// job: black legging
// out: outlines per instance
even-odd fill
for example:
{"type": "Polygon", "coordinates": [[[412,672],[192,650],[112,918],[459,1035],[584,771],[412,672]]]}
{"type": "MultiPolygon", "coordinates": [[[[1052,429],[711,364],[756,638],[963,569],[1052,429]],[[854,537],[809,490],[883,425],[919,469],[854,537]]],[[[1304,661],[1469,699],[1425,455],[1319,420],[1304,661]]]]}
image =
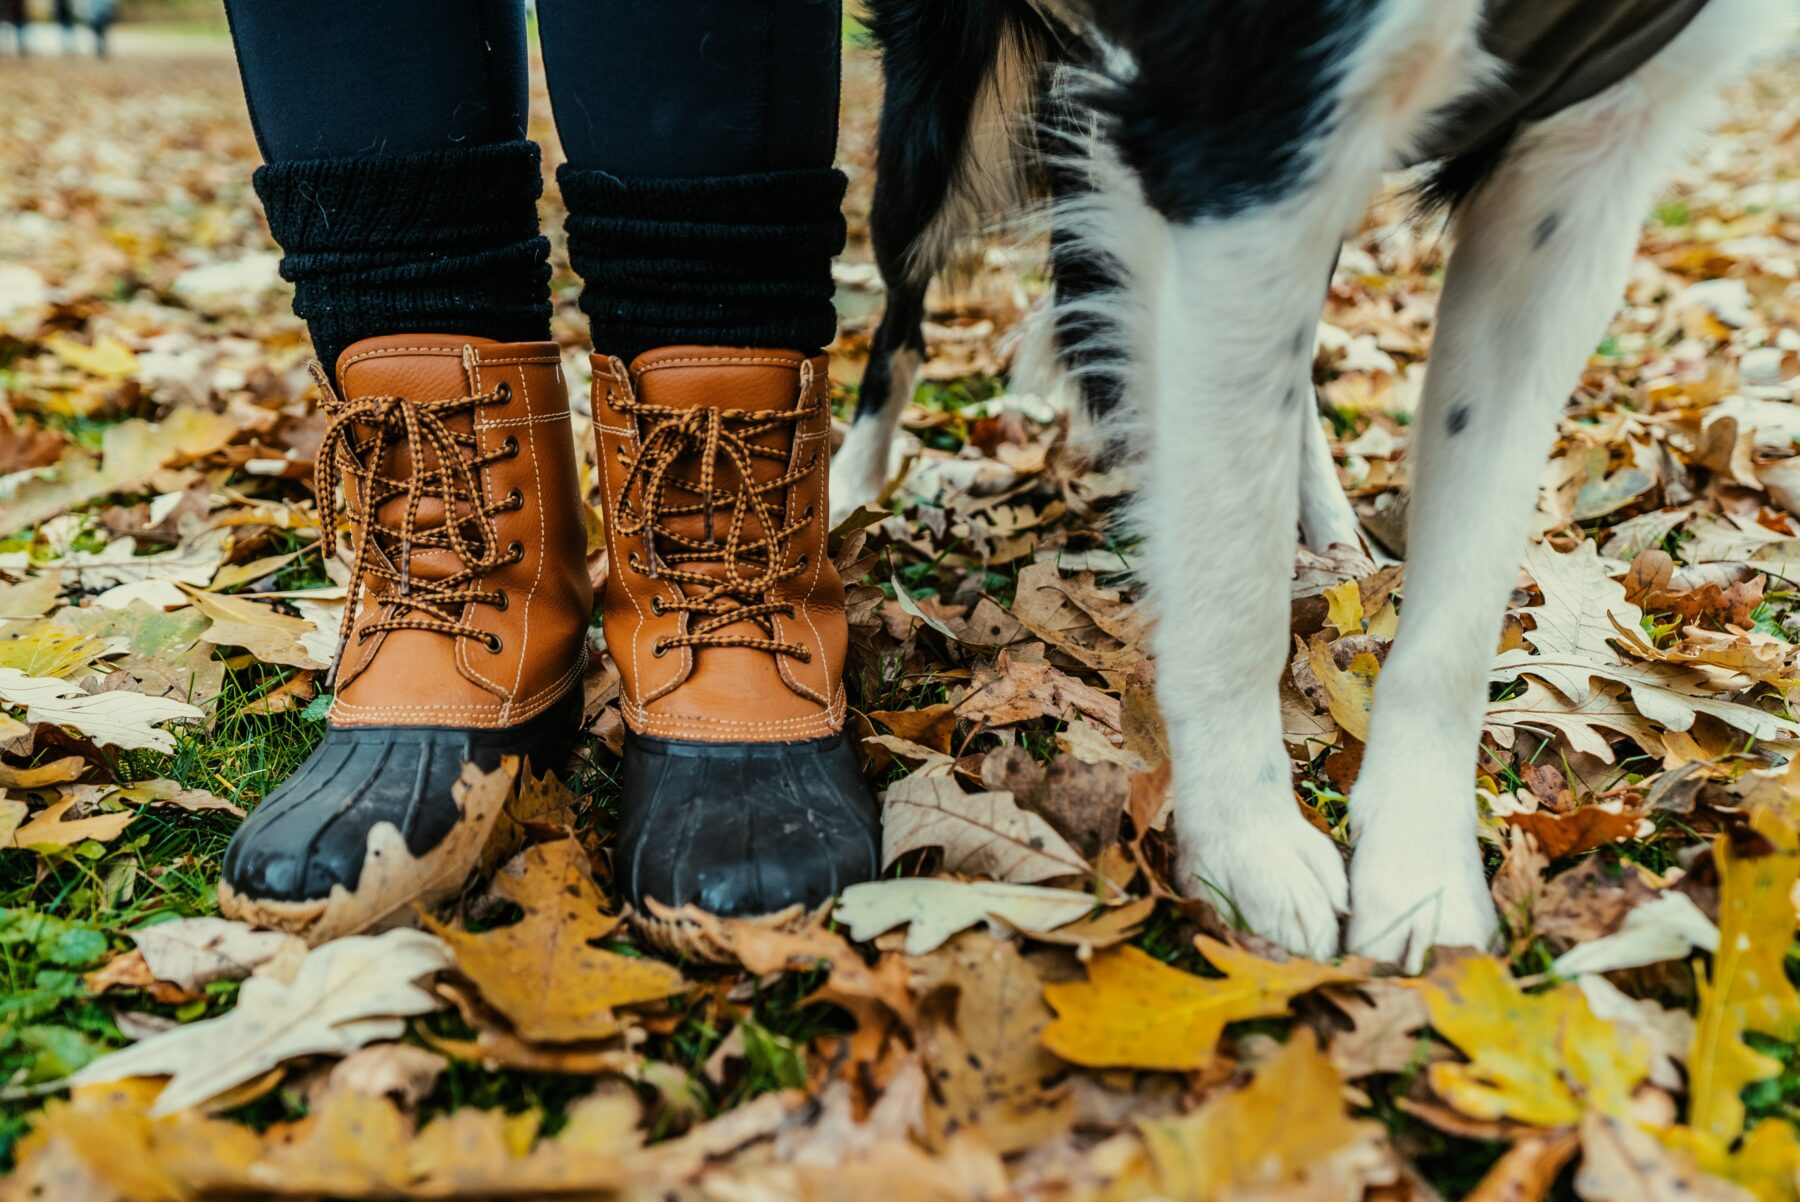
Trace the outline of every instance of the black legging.
{"type": "MultiPolygon", "coordinates": [[[[571,257],[588,284],[583,301],[603,350],[624,355],[677,341],[813,348],[831,339],[829,255],[841,242],[841,178],[831,171],[837,129],[842,0],[539,0],[540,32],[554,117],[568,162],[561,178],[570,218],[571,257]],[[805,259],[801,280],[789,259],[805,259]]],[[[530,184],[536,152],[527,148],[528,68],[524,0],[226,0],[256,140],[267,163],[257,181],[304,315],[327,362],[353,338],[430,329],[511,338],[541,337],[549,314],[530,184]]]]}

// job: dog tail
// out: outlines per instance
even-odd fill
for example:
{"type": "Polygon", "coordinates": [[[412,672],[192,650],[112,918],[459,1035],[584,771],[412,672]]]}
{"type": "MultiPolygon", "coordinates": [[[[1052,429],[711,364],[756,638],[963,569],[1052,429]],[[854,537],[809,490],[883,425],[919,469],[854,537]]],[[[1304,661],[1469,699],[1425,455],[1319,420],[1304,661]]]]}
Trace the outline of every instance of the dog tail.
{"type": "Polygon", "coordinates": [[[915,367],[923,353],[922,325],[926,291],[933,277],[949,263],[959,244],[997,224],[1040,190],[1034,116],[1046,71],[1064,32],[1027,0],[869,0],[869,26],[882,54],[887,83],[877,147],[877,184],[870,224],[875,255],[888,289],[888,307],[871,351],[870,371],[859,395],[858,418],[893,409],[895,420],[910,391],[911,379],[895,379],[895,367],[915,367]]]}

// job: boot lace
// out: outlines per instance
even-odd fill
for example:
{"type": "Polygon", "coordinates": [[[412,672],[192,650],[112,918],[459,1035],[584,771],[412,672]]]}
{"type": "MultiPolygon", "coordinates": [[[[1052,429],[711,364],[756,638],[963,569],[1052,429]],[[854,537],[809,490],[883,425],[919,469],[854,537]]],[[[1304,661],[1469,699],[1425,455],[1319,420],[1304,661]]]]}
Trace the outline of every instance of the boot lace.
{"type": "MultiPolygon", "coordinates": [[[[498,450],[481,452],[474,434],[455,431],[449,421],[488,405],[507,403],[512,392],[505,382],[484,393],[425,403],[397,395],[339,399],[326,381],[320,380],[329,421],[316,456],[315,488],[322,505],[331,502],[341,484],[354,481],[354,558],[347,592],[353,606],[367,584],[380,581],[390,587],[376,595],[382,615],[355,628],[359,644],[385,631],[420,630],[479,640],[492,652],[500,651],[499,637],[461,619],[468,603],[506,608],[506,593],[478,587],[483,575],[524,557],[521,542],[501,549],[494,516],[523,508],[524,496],[517,487],[496,505],[485,501],[480,475],[487,466],[518,455],[518,439],[508,436],[498,450]],[[458,559],[459,569],[436,579],[413,576],[412,555],[420,551],[448,550],[458,559]],[[384,504],[403,495],[407,503],[397,526],[376,519],[384,504]],[[418,522],[422,501],[441,502],[443,520],[422,529],[418,522]],[[391,472],[389,458],[402,445],[410,450],[410,470],[402,477],[391,472]]],[[[334,678],[353,624],[346,621],[334,662],[334,678]]]]}
{"type": "Polygon", "coordinates": [[[802,394],[813,398],[793,411],[775,412],[645,404],[633,394],[625,372],[619,372],[623,394],[611,398],[617,412],[635,419],[639,433],[635,454],[622,454],[627,468],[616,516],[619,533],[644,539],[647,559],[632,551],[627,567],[634,572],[678,584],[678,600],[654,597],[651,610],[658,615],[684,612],[690,616],[683,632],[657,640],[652,651],[659,656],[676,647],[744,647],[809,662],[812,654],[805,645],[776,638],[774,616],[795,617],[794,602],[775,599],[773,589],[808,568],[806,553],[782,568],[788,540],[814,520],[811,505],[790,523],[783,519],[789,508],[788,489],[815,471],[821,458],[817,450],[804,462],[767,481],[757,481],[753,467],[759,459],[787,465],[791,452],[755,441],[772,430],[797,426],[822,408],[823,400],[803,379],[802,394]],[[696,539],[671,527],[677,519],[700,517],[704,538],[696,539]],[[726,631],[724,627],[751,622],[763,635],[726,631]],[[713,573],[694,570],[700,564],[719,565],[713,573]],[[688,464],[698,470],[678,476],[676,469],[688,464]],[[720,481],[727,467],[736,484],[720,481]]]}

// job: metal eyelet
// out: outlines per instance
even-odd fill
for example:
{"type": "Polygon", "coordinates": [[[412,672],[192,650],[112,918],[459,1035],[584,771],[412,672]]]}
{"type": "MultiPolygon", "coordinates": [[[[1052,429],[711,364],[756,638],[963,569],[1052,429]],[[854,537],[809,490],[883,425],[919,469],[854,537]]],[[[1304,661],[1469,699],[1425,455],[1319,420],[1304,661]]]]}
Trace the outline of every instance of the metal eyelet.
{"type": "Polygon", "coordinates": [[[640,560],[637,551],[632,551],[628,553],[628,566],[634,571],[641,573],[643,569],[640,564],[640,560]]]}
{"type": "Polygon", "coordinates": [[[509,383],[501,382],[497,387],[495,391],[495,398],[498,403],[505,403],[511,400],[512,394],[509,383]]]}
{"type": "Polygon", "coordinates": [[[504,455],[510,458],[516,456],[520,449],[520,444],[516,437],[509,435],[502,444],[501,449],[504,455]]]}
{"type": "Polygon", "coordinates": [[[801,517],[801,521],[810,521],[814,515],[814,506],[808,503],[801,517]]]}
{"type": "Polygon", "coordinates": [[[484,641],[487,649],[490,653],[497,654],[503,650],[503,640],[496,634],[488,634],[484,641]]]}
{"type": "Polygon", "coordinates": [[[809,555],[806,553],[802,553],[796,562],[796,568],[805,569],[809,561],[809,555]]]}
{"type": "Polygon", "coordinates": [[[667,653],[668,648],[664,640],[659,638],[652,644],[652,655],[656,658],[662,658],[667,653]]]}
{"type": "Polygon", "coordinates": [[[658,617],[664,616],[666,609],[660,596],[653,596],[651,599],[650,608],[652,615],[658,617]]]}
{"type": "Polygon", "coordinates": [[[494,605],[497,610],[503,612],[509,609],[510,603],[509,595],[504,590],[500,590],[497,595],[498,598],[494,605]]]}
{"type": "Polygon", "coordinates": [[[516,563],[524,558],[525,552],[524,544],[520,541],[516,540],[509,544],[508,553],[516,563]]]}
{"type": "Polygon", "coordinates": [[[522,490],[514,487],[509,493],[507,497],[507,504],[514,509],[518,509],[523,507],[524,501],[522,490]]]}

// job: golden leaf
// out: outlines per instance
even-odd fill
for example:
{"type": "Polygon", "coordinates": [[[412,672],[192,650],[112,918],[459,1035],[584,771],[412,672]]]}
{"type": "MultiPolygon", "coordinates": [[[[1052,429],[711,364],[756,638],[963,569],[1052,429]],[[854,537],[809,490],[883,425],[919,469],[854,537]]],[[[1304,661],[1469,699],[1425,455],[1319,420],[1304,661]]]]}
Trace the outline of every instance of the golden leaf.
{"type": "Polygon", "coordinates": [[[1465,1115],[1480,1119],[1508,1118],[1534,1126],[1558,1126],[1576,1123],[1589,1108],[1611,1115],[1624,1115],[1632,1091],[1650,1072],[1650,1050],[1639,1035],[1594,1016],[1581,989],[1570,983],[1535,995],[1525,993],[1497,959],[1483,956],[1460,959],[1422,984],[1433,1028],[1470,1058],[1468,1063],[1441,1063],[1430,1066],[1429,1079],[1436,1093],[1465,1115]]]}
{"type": "Polygon", "coordinates": [[[1357,581],[1351,579],[1325,590],[1323,594],[1328,604],[1327,624],[1335,629],[1339,637],[1363,633],[1364,609],[1360,590],[1357,581]]]}
{"type": "Polygon", "coordinates": [[[1160,1193],[1173,1202],[1203,1202],[1248,1196],[1360,1200],[1369,1186],[1391,1183],[1397,1173],[1380,1124],[1351,1118],[1345,1108],[1342,1082],[1308,1030],[1302,1029],[1262,1065],[1245,1088],[1215,1096],[1189,1115],[1139,1124],[1160,1193]]]}
{"type": "Polygon", "coordinates": [[[1324,636],[1315,634],[1308,647],[1309,662],[1324,691],[1328,710],[1333,718],[1343,730],[1361,740],[1367,740],[1375,683],[1382,666],[1371,651],[1357,653],[1346,668],[1339,669],[1324,636]]]}
{"type": "Polygon", "coordinates": [[[1171,968],[1135,947],[1123,946],[1100,952],[1089,962],[1087,981],[1046,985],[1045,996],[1058,1016],[1044,1032],[1043,1043],[1065,1061],[1095,1067],[1112,1066],[1183,1071],[1203,1068],[1211,1061],[1224,1026],[1235,1021],[1286,1014],[1291,998],[1327,984],[1359,980],[1355,972],[1302,960],[1269,962],[1202,936],[1195,942],[1207,959],[1225,974],[1222,978],[1206,978],[1171,968]]]}
{"type": "Polygon", "coordinates": [[[51,805],[14,831],[9,845],[24,848],[59,850],[90,839],[106,842],[116,838],[137,815],[135,811],[108,813],[80,819],[69,819],[64,816],[79,799],[74,796],[68,796],[51,805]]]}
{"type": "Polygon", "coordinates": [[[678,970],[658,961],[621,955],[592,946],[619,926],[620,918],[604,913],[603,901],[578,842],[572,839],[530,847],[496,876],[493,890],[526,911],[520,923],[478,934],[428,920],[429,926],[452,947],[459,970],[475,984],[486,1001],[511,1020],[520,1035],[530,1040],[566,1041],[604,1039],[622,1029],[612,1008],[660,999],[681,991],[687,985],[678,970]]]}
{"type": "Polygon", "coordinates": [[[1707,978],[1701,980],[1695,1035],[1689,1057],[1690,1125],[1728,1147],[1744,1128],[1745,1110],[1739,1094],[1750,1084],[1777,1075],[1781,1063],[1746,1046],[1742,1035],[1751,1031],[1787,1039],[1800,1038],[1800,994],[1787,978],[1782,964],[1796,927],[1791,897],[1800,875],[1800,855],[1788,849],[1753,858],[1739,854],[1723,836],[1714,847],[1721,884],[1719,949],[1707,978]]]}

